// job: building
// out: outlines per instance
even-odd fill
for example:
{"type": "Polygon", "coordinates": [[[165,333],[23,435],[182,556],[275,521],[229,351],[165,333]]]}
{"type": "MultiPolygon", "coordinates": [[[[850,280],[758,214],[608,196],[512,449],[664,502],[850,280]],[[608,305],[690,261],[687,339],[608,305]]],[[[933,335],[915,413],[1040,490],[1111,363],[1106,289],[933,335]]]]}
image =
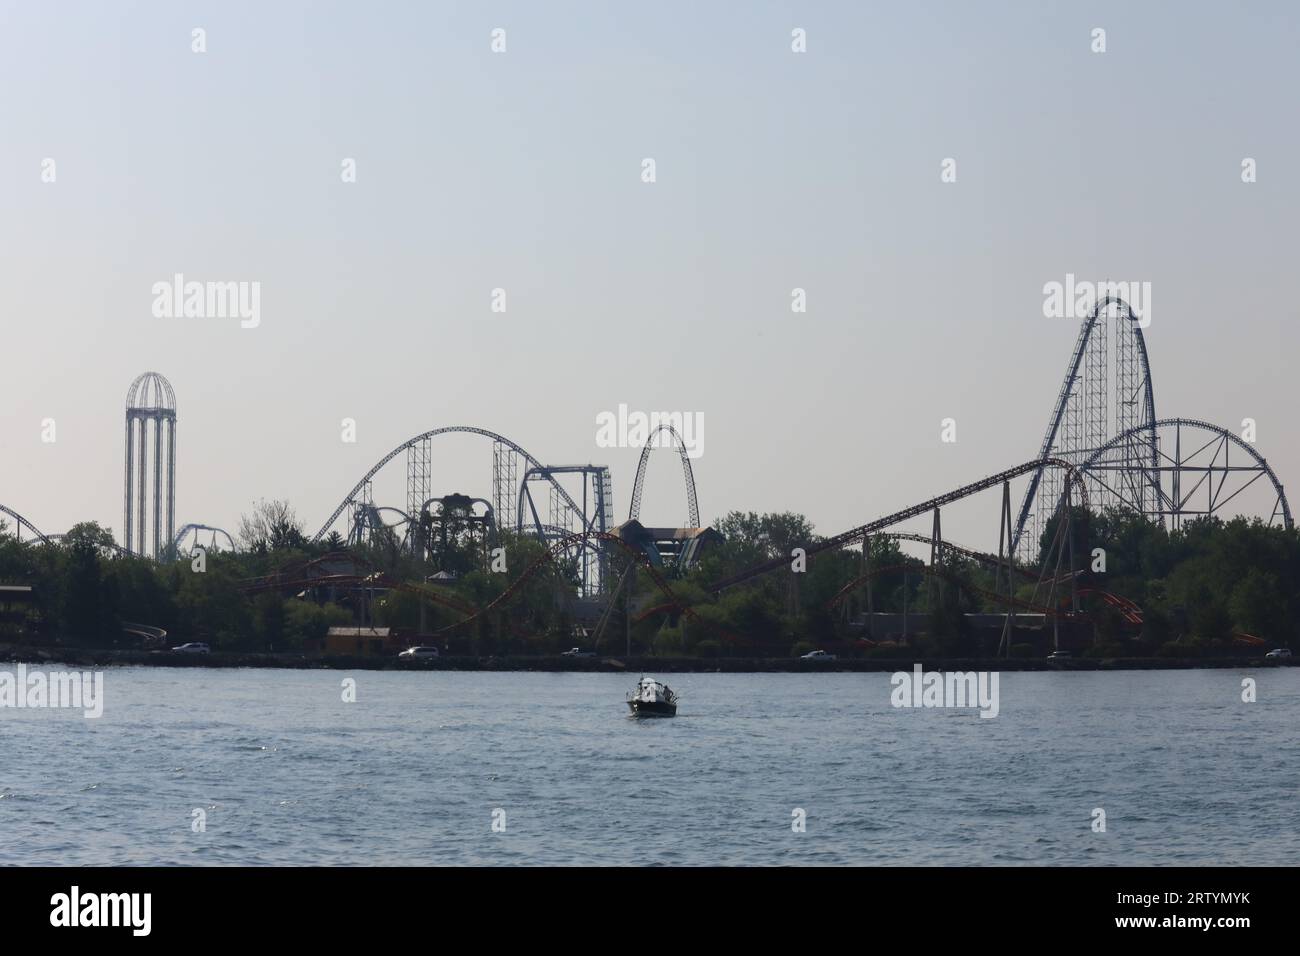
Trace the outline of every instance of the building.
{"type": "Polygon", "coordinates": [[[364,627],[346,626],[344,627],[330,627],[327,632],[322,649],[325,654],[343,656],[380,656],[391,650],[390,642],[396,636],[390,627],[364,627]]]}
{"type": "Polygon", "coordinates": [[[176,445],[177,408],[174,391],[167,379],[155,372],[146,372],[133,381],[127,394],[125,420],[126,428],[124,497],[124,531],[123,546],[139,555],[160,559],[171,552],[175,533],[176,445]]]}
{"type": "Polygon", "coordinates": [[[638,520],[632,519],[614,528],[612,532],[630,547],[645,554],[653,566],[663,568],[675,567],[684,570],[692,568],[708,550],[726,541],[721,533],[710,527],[700,528],[657,528],[644,526],[638,520]]]}

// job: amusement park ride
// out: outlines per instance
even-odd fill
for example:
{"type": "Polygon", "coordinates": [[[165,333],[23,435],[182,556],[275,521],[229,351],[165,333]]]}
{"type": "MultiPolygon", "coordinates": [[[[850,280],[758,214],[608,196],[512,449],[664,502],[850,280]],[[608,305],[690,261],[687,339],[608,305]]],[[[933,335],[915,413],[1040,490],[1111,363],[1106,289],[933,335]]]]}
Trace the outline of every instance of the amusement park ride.
{"type": "MultiPolygon", "coordinates": [[[[998,564],[999,600],[1016,605],[1014,578],[1042,559],[1038,580],[1048,591],[1029,605],[1054,616],[1058,613],[1057,585],[1074,577],[1058,564],[1074,554],[1067,541],[1072,521],[1056,522],[1052,541],[1043,540],[1054,516],[1076,506],[1124,508],[1176,530],[1188,518],[1219,514],[1235,503],[1237,514],[1247,502],[1268,524],[1294,525],[1281,481],[1254,445],[1228,430],[1198,419],[1156,416],[1152,378],[1141,321],[1123,300],[1111,297],[1101,300],[1082,325],[1035,459],[806,546],[806,556],[865,543],[880,534],[931,543],[930,573],[942,576],[944,554],[973,554],[998,564]],[[969,552],[941,539],[938,519],[942,507],[995,488],[1002,488],[998,555],[969,552]],[[931,512],[934,532],[926,537],[890,529],[931,512]],[[1018,509],[1011,509],[1011,480],[1028,478],[1018,509]]],[[[512,440],[488,429],[458,425],[430,429],[396,446],[361,477],[314,534],[312,541],[324,541],[346,515],[346,540],[351,544],[381,540],[414,554],[425,554],[431,543],[430,530],[449,498],[433,494],[433,444],[442,435],[473,435],[492,446],[489,498],[455,497],[488,539],[505,529],[534,537],[547,548],[542,558],[571,568],[580,598],[609,601],[619,582],[611,580],[609,557],[621,548],[646,565],[671,606],[680,606],[646,552],[628,548],[614,522],[612,482],[607,465],[548,465],[512,440]],[[406,455],[406,495],[402,507],[374,501],[374,479],[395,457],[406,455]]],[[[211,548],[236,546],[221,528],[190,522],[174,533],[176,403],[170,383],[151,371],[130,386],[126,415],[125,539],[117,551],[161,559],[186,556],[205,532],[211,548]],[[153,422],[152,453],[145,436],[147,423],[153,422]],[[152,496],[145,494],[149,467],[153,474],[152,496]]],[[[638,520],[651,449],[675,444],[684,470],[688,527],[701,528],[693,469],[681,436],[666,424],[653,433],[643,448],[633,485],[627,524],[638,520]]],[[[711,584],[714,593],[791,565],[780,556],[711,584]]],[[[0,505],[18,538],[56,542],[16,511],[0,505]]],[[[493,605],[514,593],[530,566],[493,605]]]]}

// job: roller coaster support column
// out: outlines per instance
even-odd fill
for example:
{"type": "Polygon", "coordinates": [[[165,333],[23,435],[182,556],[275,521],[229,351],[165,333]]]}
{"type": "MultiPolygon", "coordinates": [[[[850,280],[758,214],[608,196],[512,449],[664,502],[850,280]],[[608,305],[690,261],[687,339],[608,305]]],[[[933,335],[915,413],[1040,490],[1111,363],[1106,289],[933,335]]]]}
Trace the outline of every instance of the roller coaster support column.
{"type": "Polygon", "coordinates": [[[1007,596],[1006,613],[1003,629],[998,648],[998,656],[1009,656],[1012,627],[1012,602],[1014,598],[1014,577],[1012,549],[1013,534],[1011,522],[1010,499],[1010,483],[1007,479],[1003,484],[1003,499],[1000,518],[998,564],[995,579],[995,593],[1000,591],[1005,548],[1007,596]]]}
{"type": "Polygon", "coordinates": [[[908,629],[908,577],[906,567],[904,567],[903,574],[903,599],[902,640],[904,645],[909,644],[908,629]]]}
{"type": "MultiPolygon", "coordinates": [[[[1077,613],[1079,609],[1078,601],[1077,574],[1075,563],[1075,550],[1073,530],[1074,521],[1073,508],[1069,516],[1069,565],[1071,584],[1071,611],[1077,613]]],[[[1067,488],[1067,503],[1070,493],[1067,488]]]]}
{"type": "Polygon", "coordinates": [[[629,561],[627,589],[625,597],[625,627],[626,647],[625,656],[630,658],[630,643],[632,623],[632,600],[636,585],[636,561],[629,561]]]}
{"type": "MultiPolygon", "coordinates": [[[[870,556],[871,538],[868,534],[864,539],[863,547],[864,561],[864,565],[863,572],[865,576],[870,574],[870,556]]],[[[867,606],[868,620],[870,620],[874,610],[872,583],[872,579],[868,575],[867,580],[867,606]]]]}
{"type": "Polygon", "coordinates": [[[1068,559],[1068,566],[1071,590],[1071,612],[1078,612],[1078,596],[1077,577],[1075,561],[1074,524],[1074,513],[1071,500],[1071,490],[1067,484],[1066,497],[1067,517],[1067,546],[1069,550],[1068,559]]]}
{"type": "MultiPolygon", "coordinates": [[[[598,622],[592,638],[591,650],[597,650],[620,592],[630,576],[634,574],[635,561],[629,560],[628,565],[620,576],[616,585],[608,594],[605,607],[598,622]]],[[[628,634],[629,638],[628,643],[630,648],[630,613],[629,615],[628,634]]],[[[625,603],[625,612],[629,610],[625,603]]]]}
{"type": "MultiPolygon", "coordinates": [[[[1046,600],[1046,608],[1057,609],[1056,589],[1061,582],[1063,564],[1070,581],[1071,593],[1071,611],[1077,610],[1077,584],[1075,572],[1073,531],[1072,484],[1067,482],[1056,516],[1057,522],[1052,542],[1044,559],[1034,594],[1035,601],[1046,577],[1047,566],[1055,552],[1055,562],[1046,600]]],[[[1054,613],[1052,617],[1054,650],[1059,650],[1059,615],[1054,613]]]]}
{"type": "MultiPolygon", "coordinates": [[[[931,543],[930,564],[932,570],[937,571],[941,569],[942,561],[942,541],[940,515],[940,510],[937,506],[933,513],[933,523],[931,543]]],[[[943,580],[941,575],[931,574],[929,588],[931,599],[931,609],[935,608],[934,596],[936,589],[940,602],[943,598],[943,580]]]]}
{"type": "Polygon", "coordinates": [[[1075,563],[1075,550],[1073,529],[1074,523],[1074,511],[1071,497],[1072,489],[1071,484],[1067,481],[1064,501],[1065,513],[1066,533],[1064,545],[1068,551],[1067,567],[1070,581],[1071,597],[1071,612],[1078,612],[1078,598],[1077,579],[1075,563]]]}
{"type": "MultiPolygon", "coordinates": [[[[1067,482],[1066,493],[1062,500],[1063,508],[1059,518],[1054,543],[1057,549],[1055,566],[1047,606],[1052,608],[1056,607],[1055,593],[1060,579],[1062,560],[1066,543],[1070,537],[1068,527],[1070,522],[1068,508],[1069,491],[1067,482]]],[[[1053,628],[1053,651],[1059,651],[1059,615],[1054,614],[1052,618],[1053,628]]]]}

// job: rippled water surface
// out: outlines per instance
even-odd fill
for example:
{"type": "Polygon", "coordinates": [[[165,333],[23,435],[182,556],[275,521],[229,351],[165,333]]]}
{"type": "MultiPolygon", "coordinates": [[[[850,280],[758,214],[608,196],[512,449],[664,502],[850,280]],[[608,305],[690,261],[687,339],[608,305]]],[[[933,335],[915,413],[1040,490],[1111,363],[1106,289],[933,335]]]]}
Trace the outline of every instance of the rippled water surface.
{"type": "Polygon", "coordinates": [[[893,709],[888,674],[680,674],[668,680],[684,700],[675,720],[628,720],[623,699],[637,675],[446,672],[367,672],[119,668],[105,672],[105,716],[95,721],[69,711],[0,709],[0,862],[31,864],[1021,864],[1294,864],[1300,861],[1297,825],[1300,669],[1087,673],[1003,673],[998,718],[980,719],[977,711],[893,709]],[[1242,677],[1258,680],[1258,703],[1241,702],[1242,677]],[[1105,809],[1107,833],[1091,832],[1092,809],[1105,809]],[[342,702],[341,681],[357,680],[357,702],[342,702]],[[792,832],[793,809],[806,810],[807,832],[792,832]],[[206,832],[191,829],[195,808],[206,810],[206,832]],[[505,832],[492,832],[493,812],[504,810],[505,832]]]}

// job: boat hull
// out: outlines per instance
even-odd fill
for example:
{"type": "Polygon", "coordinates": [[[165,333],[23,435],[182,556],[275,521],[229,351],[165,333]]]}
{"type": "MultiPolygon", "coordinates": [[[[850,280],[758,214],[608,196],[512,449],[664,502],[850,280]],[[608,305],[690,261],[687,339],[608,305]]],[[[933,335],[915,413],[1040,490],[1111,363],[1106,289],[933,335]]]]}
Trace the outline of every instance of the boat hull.
{"type": "Polygon", "coordinates": [[[677,708],[675,704],[659,701],[628,700],[627,703],[633,716],[640,717],[670,717],[675,716],[677,708]]]}

